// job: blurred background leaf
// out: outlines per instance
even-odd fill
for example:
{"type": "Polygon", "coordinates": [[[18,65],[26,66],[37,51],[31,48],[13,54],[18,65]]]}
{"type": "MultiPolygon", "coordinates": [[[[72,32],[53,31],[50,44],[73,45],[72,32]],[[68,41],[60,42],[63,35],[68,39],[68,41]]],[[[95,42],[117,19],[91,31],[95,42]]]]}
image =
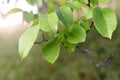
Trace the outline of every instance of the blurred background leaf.
{"type": "Polygon", "coordinates": [[[33,5],[37,3],[38,0],[26,0],[29,4],[33,5]]]}

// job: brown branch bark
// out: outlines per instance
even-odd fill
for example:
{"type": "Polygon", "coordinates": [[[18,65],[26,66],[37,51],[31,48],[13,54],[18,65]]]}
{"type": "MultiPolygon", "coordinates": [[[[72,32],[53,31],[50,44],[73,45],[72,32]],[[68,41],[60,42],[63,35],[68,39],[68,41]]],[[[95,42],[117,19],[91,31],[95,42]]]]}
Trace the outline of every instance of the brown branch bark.
{"type": "Polygon", "coordinates": [[[95,62],[91,56],[90,57],[91,52],[85,49],[80,47],[81,46],[77,46],[78,50],[83,53],[90,63],[94,64],[96,67],[104,67],[110,65],[112,62],[112,56],[113,58],[114,54],[111,55],[106,58],[102,61],[101,60],[98,64],[96,61],[95,62]]]}

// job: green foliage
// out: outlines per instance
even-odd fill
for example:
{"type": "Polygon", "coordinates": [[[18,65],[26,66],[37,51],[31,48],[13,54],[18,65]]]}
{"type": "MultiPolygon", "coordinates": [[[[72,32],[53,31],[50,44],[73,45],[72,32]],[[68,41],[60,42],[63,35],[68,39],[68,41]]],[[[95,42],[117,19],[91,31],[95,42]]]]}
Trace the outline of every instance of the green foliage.
{"type": "Polygon", "coordinates": [[[23,19],[27,22],[29,23],[38,17],[37,16],[35,13],[34,15],[32,11],[30,12],[23,11],[23,19]]]}
{"type": "Polygon", "coordinates": [[[75,51],[76,45],[77,44],[73,44],[69,42],[65,39],[63,42],[65,47],[66,47],[68,51],[73,52],[75,51]]]}
{"type": "Polygon", "coordinates": [[[37,3],[38,0],[26,0],[29,4],[33,5],[37,3]]]}
{"type": "MultiPolygon", "coordinates": [[[[64,0],[64,2],[59,4],[55,1],[54,0],[50,2],[54,5],[54,7],[48,6],[48,11],[45,12],[47,13],[42,14],[39,12],[38,14],[39,16],[35,18],[33,13],[32,12],[28,13],[29,12],[23,12],[24,14],[24,21],[25,19],[28,23],[29,22],[33,21],[32,27],[25,31],[21,36],[19,40],[19,53],[22,59],[26,57],[32,47],[33,46],[38,34],[38,32],[45,34],[43,37],[43,41],[43,43],[45,39],[44,38],[47,38],[47,41],[44,45],[42,49],[42,54],[43,56],[48,62],[53,63],[56,61],[59,56],[61,45],[65,47],[66,47],[67,50],[70,51],[74,52],[76,48],[79,44],[84,42],[86,39],[88,29],[89,31],[93,25],[91,25],[91,22],[95,24],[94,25],[98,32],[104,37],[110,38],[111,40],[113,32],[116,28],[117,24],[116,16],[114,12],[111,9],[107,8],[103,8],[101,9],[99,5],[98,6],[99,1],[106,1],[104,0],[89,0],[91,1],[85,0],[75,0],[70,2],[64,0]],[[82,15],[84,16],[78,17],[77,21],[73,21],[74,17],[73,11],[77,11],[77,12],[85,15],[82,15]],[[83,12],[87,12],[85,13],[81,13],[83,12]],[[87,4],[87,8],[86,6],[87,4]],[[85,9],[86,8],[88,9],[85,9]],[[84,8],[84,11],[83,10],[84,8]]],[[[33,0],[28,0],[29,3],[32,4],[36,3],[36,0],[32,2],[31,1],[33,0]]],[[[47,4],[51,5],[48,3],[43,3],[42,9],[43,7],[43,10],[45,6],[43,6],[47,4]]]]}
{"type": "Polygon", "coordinates": [[[88,20],[84,19],[80,21],[81,26],[87,31],[90,30],[90,24],[88,20]]]}
{"type": "Polygon", "coordinates": [[[103,37],[107,37],[111,39],[113,31],[116,29],[117,23],[115,13],[111,10],[107,8],[99,9],[101,8],[97,7],[93,10],[93,18],[95,25],[95,26],[97,30],[103,37]]]}
{"type": "Polygon", "coordinates": [[[7,16],[14,13],[21,12],[24,10],[18,8],[14,8],[12,9],[5,14],[5,16],[7,16]]]}
{"type": "Polygon", "coordinates": [[[56,38],[50,41],[44,46],[43,51],[43,56],[48,62],[53,63],[56,61],[59,55],[60,49],[60,41],[59,43],[57,38],[56,38]]]}
{"type": "Polygon", "coordinates": [[[91,4],[94,6],[98,5],[98,0],[91,0],[91,4]]]}
{"type": "Polygon", "coordinates": [[[77,44],[81,42],[84,42],[86,37],[86,33],[84,29],[78,24],[73,24],[72,26],[72,30],[71,31],[67,31],[66,29],[65,35],[67,39],[67,41],[73,44],[77,44]]]}
{"type": "Polygon", "coordinates": [[[56,7],[56,12],[59,18],[63,23],[66,27],[69,27],[67,29],[71,30],[71,27],[73,20],[72,12],[70,8],[66,6],[61,6],[63,7],[58,8],[60,7],[56,7]]]}
{"type": "Polygon", "coordinates": [[[68,3],[68,6],[74,10],[77,9],[75,10],[80,10],[81,8],[81,4],[77,1],[73,1],[70,3],[68,3]]]}
{"type": "Polygon", "coordinates": [[[44,14],[40,16],[39,20],[39,24],[41,29],[42,30],[46,32],[56,33],[58,29],[58,18],[55,12],[53,12],[49,14],[44,14]]]}
{"type": "Polygon", "coordinates": [[[93,8],[89,7],[91,8],[88,7],[85,13],[85,16],[83,16],[87,19],[91,19],[92,17],[93,8]]]}
{"type": "Polygon", "coordinates": [[[28,29],[23,33],[19,39],[19,54],[22,60],[23,59],[28,55],[28,54],[34,44],[35,41],[38,35],[39,29],[40,27],[38,25],[34,27],[32,27],[28,29]]]}
{"type": "Polygon", "coordinates": [[[80,2],[81,3],[88,4],[88,0],[79,0],[80,2]]]}
{"type": "Polygon", "coordinates": [[[104,3],[107,3],[111,0],[98,0],[104,3]]]}

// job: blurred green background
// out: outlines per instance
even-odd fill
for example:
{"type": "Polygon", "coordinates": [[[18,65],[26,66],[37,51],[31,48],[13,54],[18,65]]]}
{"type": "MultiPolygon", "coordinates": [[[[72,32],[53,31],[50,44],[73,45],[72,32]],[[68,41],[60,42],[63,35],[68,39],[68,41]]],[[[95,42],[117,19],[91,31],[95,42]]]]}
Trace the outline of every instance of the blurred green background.
{"type": "MultiPolygon", "coordinates": [[[[63,49],[61,51],[59,59],[54,64],[50,64],[43,59],[41,53],[41,49],[39,45],[34,45],[30,53],[25,60],[21,61],[18,54],[18,39],[20,35],[25,29],[26,28],[19,28],[13,29],[9,28],[7,31],[2,29],[0,31],[0,80],[120,80],[120,48],[120,23],[120,15],[119,10],[120,12],[119,2],[118,5],[113,5],[109,4],[115,9],[117,15],[118,21],[118,26],[116,30],[113,35],[113,39],[111,40],[101,37],[96,31],[94,27],[91,30],[88,34],[87,39],[85,43],[81,44],[82,47],[87,49],[93,52],[94,53],[90,55],[98,62],[108,56],[112,53],[114,53],[113,60],[112,64],[106,67],[98,68],[96,67],[87,60],[85,56],[78,51],[77,50],[73,53],[70,53],[66,51],[63,49]],[[9,33],[10,30],[15,30],[11,33],[9,33]]],[[[19,26],[21,25],[16,25],[19,26]]]]}

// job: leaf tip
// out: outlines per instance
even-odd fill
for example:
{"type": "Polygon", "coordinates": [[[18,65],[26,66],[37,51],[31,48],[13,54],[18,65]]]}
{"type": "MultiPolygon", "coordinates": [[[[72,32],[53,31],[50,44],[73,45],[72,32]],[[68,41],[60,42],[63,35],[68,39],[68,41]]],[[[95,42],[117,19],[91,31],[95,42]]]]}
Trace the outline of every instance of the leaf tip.
{"type": "Polygon", "coordinates": [[[19,54],[21,61],[23,61],[25,57],[23,56],[19,53],[19,54]]]}
{"type": "Polygon", "coordinates": [[[49,57],[51,56],[47,56],[43,51],[42,55],[45,60],[51,64],[54,64],[57,59],[53,59],[53,60],[49,57]]]}
{"type": "Polygon", "coordinates": [[[54,64],[56,62],[54,61],[50,62],[52,61],[48,61],[49,63],[54,64]]]}
{"type": "Polygon", "coordinates": [[[107,37],[111,40],[112,38],[112,36],[107,37]]]}

